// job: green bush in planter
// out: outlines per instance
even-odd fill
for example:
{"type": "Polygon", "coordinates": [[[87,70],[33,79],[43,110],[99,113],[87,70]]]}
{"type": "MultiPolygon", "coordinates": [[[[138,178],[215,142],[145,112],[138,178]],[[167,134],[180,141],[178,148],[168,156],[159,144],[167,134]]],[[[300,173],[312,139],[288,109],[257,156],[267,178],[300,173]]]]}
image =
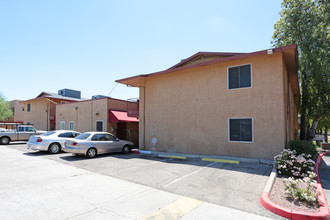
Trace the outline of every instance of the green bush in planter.
{"type": "Polygon", "coordinates": [[[314,160],[317,154],[316,147],[312,142],[299,140],[293,140],[289,142],[289,148],[290,150],[294,150],[296,151],[296,155],[299,155],[303,153],[311,155],[314,160]]]}

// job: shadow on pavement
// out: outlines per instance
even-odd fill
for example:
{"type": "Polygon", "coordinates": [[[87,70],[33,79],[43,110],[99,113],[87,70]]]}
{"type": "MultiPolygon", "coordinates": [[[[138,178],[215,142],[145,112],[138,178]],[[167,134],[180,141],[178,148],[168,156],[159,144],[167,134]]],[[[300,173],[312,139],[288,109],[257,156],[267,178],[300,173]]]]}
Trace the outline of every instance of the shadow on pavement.
{"type": "Polygon", "coordinates": [[[46,151],[37,151],[33,152],[25,152],[22,154],[29,156],[37,157],[38,156],[42,156],[57,155],[66,154],[65,152],[61,152],[56,154],[52,154],[46,151]]]}
{"type": "Polygon", "coordinates": [[[129,153],[131,154],[115,153],[106,154],[98,155],[94,158],[88,158],[83,155],[66,155],[59,158],[69,162],[88,160],[93,160],[99,158],[115,157],[116,158],[122,160],[138,159],[159,162],[170,164],[177,164],[198,166],[203,167],[208,166],[215,169],[223,169],[227,170],[247,173],[265,176],[269,176],[272,169],[272,165],[263,164],[257,163],[251,163],[243,162],[239,164],[234,164],[217,162],[203,161],[200,158],[196,159],[189,159],[183,160],[179,159],[167,158],[159,157],[151,155],[141,154],[129,153]]]}
{"type": "Polygon", "coordinates": [[[330,190],[330,168],[329,164],[330,160],[330,156],[328,153],[328,155],[323,157],[321,162],[321,166],[319,168],[319,175],[321,180],[322,186],[325,190],[326,189],[330,190]]]}

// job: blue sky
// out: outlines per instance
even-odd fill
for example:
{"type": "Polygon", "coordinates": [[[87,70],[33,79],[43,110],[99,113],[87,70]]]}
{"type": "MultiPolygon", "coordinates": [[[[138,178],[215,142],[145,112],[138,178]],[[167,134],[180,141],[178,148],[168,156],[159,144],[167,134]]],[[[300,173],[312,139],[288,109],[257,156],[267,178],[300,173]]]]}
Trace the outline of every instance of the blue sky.
{"type": "MultiPolygon", "coordinates": [[[[108,95],[116,84],[115,80],[141,74],[150,73],[163,70],[200,51],[225,52],[252,52],[270,48],[274,24],[279,18],[279,13],[281,9],[281,0],[268,1],[262,0],[206,0],[202,1],[188,0],[168,0],[164,1],[150,0],[94,0],[45,0],[36,1],[0,0],[0,91],[7,100],[17,99],[22,100],[34,98],[43,91],[56,92],[60,89],[67,88],[80,90],[84,98],[89,98],[93,95],[108,95]]],[[[138,89],[119,85],[112,92],[111,97],[123,99],[138,97],[138,89]]]]}

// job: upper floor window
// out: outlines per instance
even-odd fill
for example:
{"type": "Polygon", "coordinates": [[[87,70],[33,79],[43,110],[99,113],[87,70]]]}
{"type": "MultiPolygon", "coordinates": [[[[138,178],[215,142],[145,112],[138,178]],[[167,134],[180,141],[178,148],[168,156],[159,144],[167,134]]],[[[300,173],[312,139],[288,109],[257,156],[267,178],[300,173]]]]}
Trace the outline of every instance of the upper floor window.
{"type": "Polygon", "coordinates": [[[228,70],[228,87],[229,89],[233,89],[242,88],[251,87],[251,64],[247,64],[247,65],[238,66],[234,67],[229,67],[228,70]]]}
{"type": "Polygon", "coordinates": [[[31,104],[27,104],[27,112],[30,112],[31,108],[31,104]]]}

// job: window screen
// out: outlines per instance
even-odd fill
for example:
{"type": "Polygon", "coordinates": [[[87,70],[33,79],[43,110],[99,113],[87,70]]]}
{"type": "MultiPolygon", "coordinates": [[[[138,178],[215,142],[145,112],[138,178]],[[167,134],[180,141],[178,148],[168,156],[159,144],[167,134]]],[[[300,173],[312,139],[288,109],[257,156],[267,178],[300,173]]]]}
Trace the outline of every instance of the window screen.
{"type": "Polygon", "coordinates": [[[235,67],[232,67],[228,69],[228,84],[229,89],[242,88],[247,87],[251,87],[251,66],[249,63],[248,65],[239,66],[235,67]]]}
{"type": "Polygon", "coordinates": [[[252,142],[252,119],[248,118],[246,119],[229,119],[229,140],[232,141],[252,142]]]}

